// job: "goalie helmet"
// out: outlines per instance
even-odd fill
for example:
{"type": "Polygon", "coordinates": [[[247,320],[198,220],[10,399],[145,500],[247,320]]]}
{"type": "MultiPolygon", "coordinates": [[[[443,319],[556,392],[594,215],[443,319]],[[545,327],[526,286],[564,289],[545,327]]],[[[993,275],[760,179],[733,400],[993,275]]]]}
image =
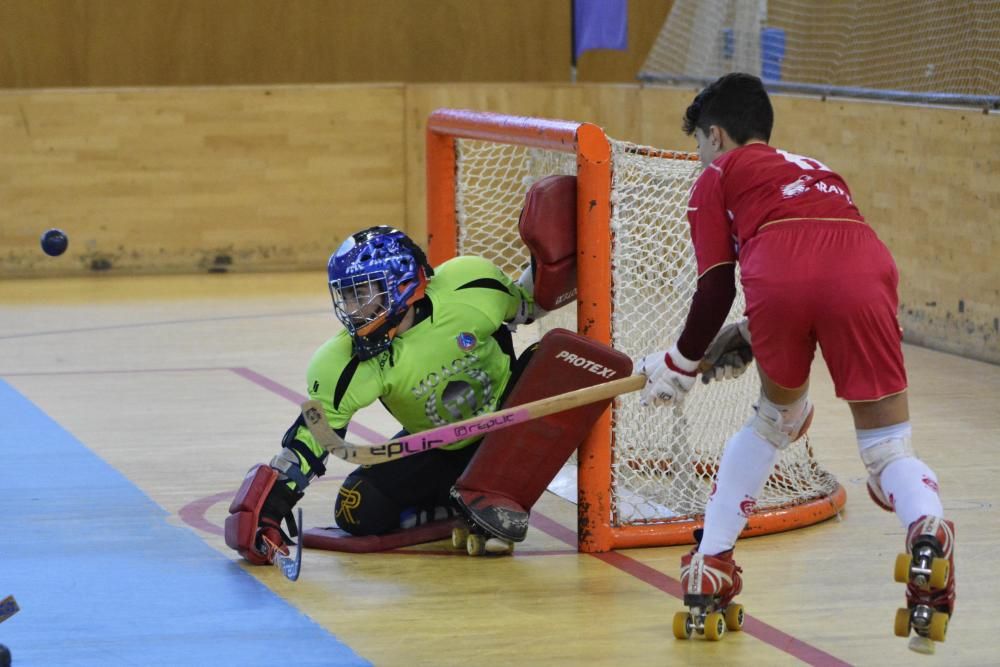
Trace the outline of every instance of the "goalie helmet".
{"type": "Polygon", "coordinates": [[[423,251],[403,232],[389,226],[376,226],[357,232],[343,242],[331,256],[328,263],[329,287],[333,301],[335,313],[353,338],[355,353],[363,360],[369,359],[388,349],[399,325],[410,306],[423,297],[428,279],[433,273],[423,251]]]}

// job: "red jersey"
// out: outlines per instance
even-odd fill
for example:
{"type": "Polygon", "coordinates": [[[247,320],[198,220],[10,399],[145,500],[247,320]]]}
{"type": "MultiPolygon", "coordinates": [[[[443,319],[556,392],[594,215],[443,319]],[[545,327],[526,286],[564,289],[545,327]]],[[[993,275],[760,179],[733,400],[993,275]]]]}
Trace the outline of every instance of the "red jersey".
{"type": "Polygon", "coordinates": [[[777,149],[766,144],[752,143],[726,152],[711,163],[697,180],[689,197],[688,218],[700,276],[714,266],[737,261],[740,248],[767,223],[785,220],[816,219],[864,221],[843,179],[819,161],[777,149]]]}

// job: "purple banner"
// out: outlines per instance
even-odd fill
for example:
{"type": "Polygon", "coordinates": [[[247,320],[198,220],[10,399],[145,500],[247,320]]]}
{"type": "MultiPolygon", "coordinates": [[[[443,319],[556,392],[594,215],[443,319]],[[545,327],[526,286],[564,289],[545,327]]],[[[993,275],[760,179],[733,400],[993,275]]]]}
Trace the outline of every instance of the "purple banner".
{"type": "Polygon", "coordinates": [[[584,51],[597,49],[627,50],[627,0],[575,0],[573,5],[574,49],[574,63],[584,51]]]}

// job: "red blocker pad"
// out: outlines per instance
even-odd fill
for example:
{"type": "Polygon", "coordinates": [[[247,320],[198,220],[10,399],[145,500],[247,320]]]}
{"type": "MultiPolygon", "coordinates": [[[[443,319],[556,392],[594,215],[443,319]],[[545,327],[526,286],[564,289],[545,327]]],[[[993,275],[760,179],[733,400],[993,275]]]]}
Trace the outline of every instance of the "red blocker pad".
{"type": "Polygon", "coordinates": [[[461,523],[453,518],[433,521],[423,525],[401,530],[378,536],[354,536],[338,528],[312,528],[305,531],[302,537],[302,545],[307,548],[354,553],[367,553],[383,551],[445,539],[451,536],[452,528],[461,523]]]}
{"type": "Polygon", "coordinates": [[[258,565],[268,563],[267,558],[255,550],[255,542],[261,509],[270,491],[278,477],[277,471],[267,465],[258,464],[249,471],[229,507],[230,514],[225,518],[225,543],[231,548],[237,551],[248,561],[258,565]]]}
{"type": "MultiPolygon", "coordinates": [[[[529,511],[572,453],[580,445],[612,399],[608,399],[543,417],[487,435],[469,464],[452,489],[452,498],[471,522],[491,535],[514,541],[522,541],[526,535],[529,511]]],[[[506,408],[628,376],[632,370],[632,361],[628,356],[601,344],[563,329],[554,329],[545,335],[505,404],[506,408]]]]}
{"type": "Polygon", "coordinates": [[[576,195],[577,189],[575,176],[548,176],[538,181],[529,189],[519,220],[519,233],[534,260],[534,299],[542,309],[549,311],[554,310],[575,299],[577,291],[576,258],[576,195]]]}

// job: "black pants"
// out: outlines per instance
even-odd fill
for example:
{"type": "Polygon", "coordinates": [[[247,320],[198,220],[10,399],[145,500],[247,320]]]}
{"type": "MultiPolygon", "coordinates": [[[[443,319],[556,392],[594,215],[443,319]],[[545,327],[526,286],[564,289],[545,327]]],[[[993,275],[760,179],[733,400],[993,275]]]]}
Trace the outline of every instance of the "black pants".
{"type": "Polygon", "coordinates": [[[434,507],[450,505],[450,489],[466,467],[478,447],[478,442],[459,450],[451,451],[438,449],[376,465],[359,467],[349,475],[340,488],[336,504],[335,518],[339,527],[355,535],[379,535],[399,528],[401,516],[406,510],[425,511],[432,517],[434,507]]]}
{"type": "MultiPolygon", "coordinates": [[[[401,515],[408,510],[427,511],[431,517],[435,506],[451,506],[450,489],[468,465],[479,446],[477,442],[456,451],[437,449],[375,465],[359,467],[350,474],[340,488],[335,508],[335,520],[340,528],[354,535],[379,535],[399,528],[401,515]]],[[[512,365],[512,375],[499,402],[502,407],[537,347],[532,344],[512,365]]],[[[407,435],[405,430],[395,436],[407,435]]]]}

